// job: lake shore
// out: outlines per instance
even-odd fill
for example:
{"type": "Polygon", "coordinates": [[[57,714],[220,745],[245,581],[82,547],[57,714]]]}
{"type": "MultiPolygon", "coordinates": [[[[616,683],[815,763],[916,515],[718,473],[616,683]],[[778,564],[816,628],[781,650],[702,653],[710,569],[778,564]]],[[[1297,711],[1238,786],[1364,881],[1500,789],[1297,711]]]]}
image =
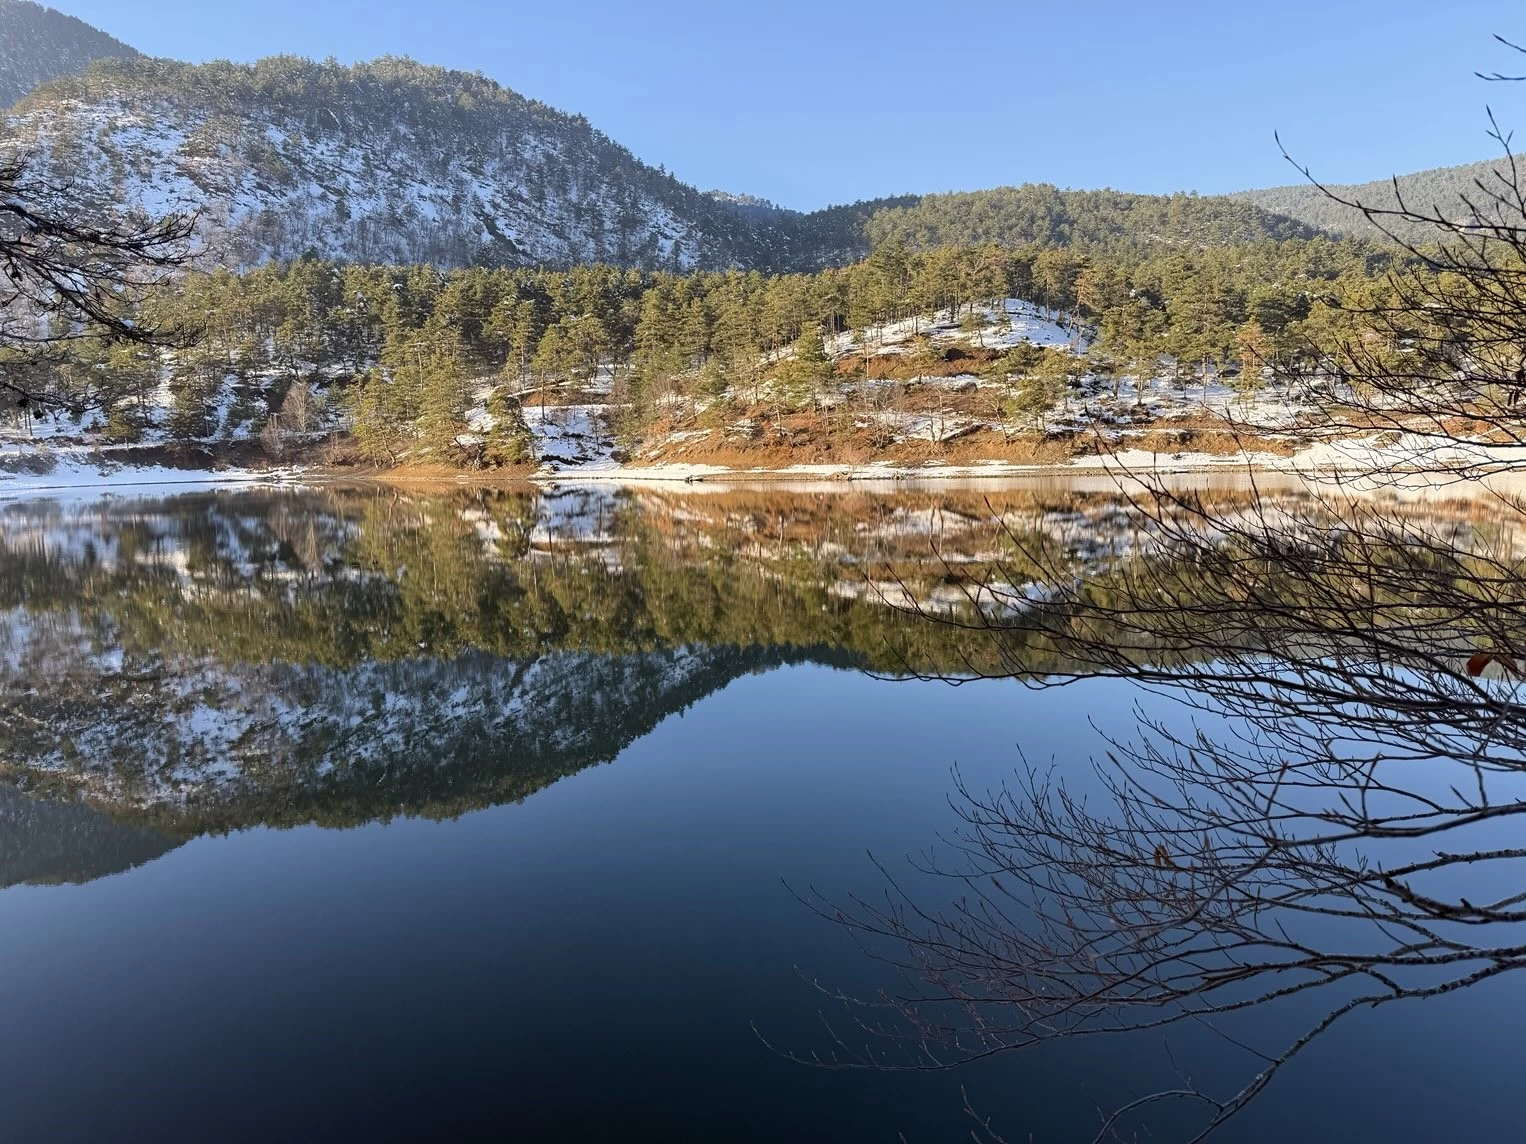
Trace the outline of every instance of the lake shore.
{"type": "Polygon", "coordinates": [[[0,470],[0,499],[132,493],[140,490],[354,483],[495,485],[499,484],[588,485],[916,482],[941,481],[992,481],[1041,478],[1275,474],[1316,479],[1402,474],[1446,484],[1464,474],[1526,472],[1526,448],[1497,446],[1480,442],[1389,434],[1324,441],[1289,455],[1261,451],[1211,452],[1156,452],[1137,449],[1073,456],[1061,462],[1021,463],[998,460],[797,464],[771,467],[693,463],[630,464],[604,459],[584,464],[486,472],[430,466],[356,468],[298,461],[288,464],[207,464],[206,454],[182,465],[164,456],[143,462],[98,450],[43,450],[4,458],[10,463],[0,470]]]}
{"type": "MultiPolygon", "coordinates": [[[[1064,460],[1027,463],[993,459],[958,461],[835,463],[802,463],[779,466],[755,466],[678,462],[641,465],[604,460],[563,467],[545,466],[512,478],[542,485],[589,485],[810,483],[816,484],[1100,478],[1115,479],[1212,475],[1247,476],[1270,474],[1308,480],[1358,480],[1376,477],[1409,479],[1404,483],[1446,485],[1468,477],[1526,472],[1526,448],[1389,433],[1326,440],[1289,454],[1258,450],[1228,452],[1121,450],[1116,452],[1074,455],[1064,460]]],[[[421,470],[377,470],[364,478],[395,484],[448,482],[470,484],[505,480],[437,469],[421,470]]],[[[346,479],[342,473],[326,471],[326,479],[346,479]]]]}

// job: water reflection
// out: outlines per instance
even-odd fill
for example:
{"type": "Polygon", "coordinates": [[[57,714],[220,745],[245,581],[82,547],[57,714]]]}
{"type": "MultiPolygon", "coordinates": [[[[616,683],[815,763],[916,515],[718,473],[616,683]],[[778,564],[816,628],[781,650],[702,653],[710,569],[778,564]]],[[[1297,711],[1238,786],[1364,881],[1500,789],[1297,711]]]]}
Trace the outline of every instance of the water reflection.
{"type": "MultiPolygon", "coordinates": [[[[1244,596],[1244,565],[1208,567],[1180,533],[1103,479],[1091,485],[808,493],[745,488],[691,493],[586,489],[461,490],[437,496],[370,489],[186,495],[158,500],[9,504],[0,515],[0,774],[31,791],[65,795],[178,837],[250,824],[353,824],[406,813],[439,817],[522,798],[563,776],[611,759],[666,718],[746,674],[803,661],[893,675],[1055,677],[1207,662],[1264,628],[1271,604],[1244,596]],[[1187,607],[1136,607],[1170,597],[1187,607]]],[[[1256,492],[1232,481],[1200,489],[1217,520],[1258,519],[1275,527],[1323,502],[1300,484],[1256,492]]],[[[1402,519],[1443,528],[1449,543],[1499,534],[1490,506],[1461,498],[1404,507],[1402,519]]]]}
{"type": "MultiPolygon", "coordinates": [[[[1363,494],[1403,531],[1353,551],[1365,576],[1331,576],[1332,505],[1315,489],[1214,484],[1163,512],[1101,480],[1090,486],[831,490],[309,490],[7,506],[0,514],[0,821],[0,882],[49,887],[0,895],[4,952],[52,997],[76,974],[130,992],[126,969],[47,961],[62,931],[99,937],[97,910],[140,960],[167,959],[194,980],[204,960],[236,964],[241,985],[194,993],[241,1032],[230,1054],[285,1052],[312,1031],[302,1008],[333,1004],[330,1048],[379,1069],[414,1041],[372,1023],[396,1005],[454,1061],[511,1059],[557,1100],[525,1112],[532,1134],[550,1134],[578,1094],[577,1060],[661,1136],[701,1138],[669,1071],[705,1078],[714,1114],[764,1105],[767,1085],[791,1085],[797,1120],[760,1118],[735,1134],[764,1140],[806,1128],[959,1131],[957,1085],[844,1089],[763,1053],[748,1025],[771,1016],[773,1041],[819,1050],[811,995],[791,965],[874,997],[875,971],[820,944],[776,881],[876,890],[866,847],[889,859],[925,847],[943,828],[949,762],[968,775],[960,905],[947,915],[872,912],[858,919],[972,1003],[984,1043],[956,1021],[932,1028],[972,1055],[1111,1020],[1123,1009],[1254,999],[1248,967],[1338,984],[1374,979],[1371,945],[1291,926],[1269,946],[1263,928],[1275,908],[1381,922],[1407,933],[1385,949],[1461,950],[1474,916],[1416,917],[1466,900],[1515,917],[1508,875],[1444,894],[1385,861],[1363,871],[1348,807],[1379,789],[1337,762],[1339,737],[1306,728],[1361,725],[1362,708],[1329,705],[1332,664],[1368,687],[1366,711],[1400,702],[1433,651],[1433,679],[1498,714],[1512,682],[1467,676],[1458,653],[1506,639],[1511,597],[1499,593],[1500,623],[1460,633],[1413,606],[1458,580],[1455,565],[1414,559],[1426,535],[1503,582],[1517,543],[1487,500],[1363,494]],[[959,689],[878,680],[911,677],[1089,681],[1073,692],[959,689]],[[477,1006],[526,1031],[513,1046],[461,1016],[477,1006]],[[1154,687],[1197,701],[1199,722],[1167,721],[1154,687]],[[1276,671],[1308,701],[1257,710],[1276,671]],[[294,942],[366,979],[289,964],[294,942]],[[1018,742],[1039,769],[1005,796],[1018,742]],[[75,913],[54,883],[90,883],[93,893],[75,913]],[[1141,700],[1163,735],[1140,740],[1132,706],[1141,700]],[[608,1045],[592,1052],[567,1026],[605,1028],[608,1045]],[[1315,621],[1341,599],[1344,639],[1315,621]],[[1110,746],[1116,746],[1113,778],[1084,768],[1110,746]],[[1303,536],[1304,565],[1267,546],[1303,536]],[[550,1039],[561,1063],[536,1062],[528,1045],[550,1039]],[[623,1088],[638,1057],[647,1096],[623,1088]],[[984,909],[1006,909],[1023,924],[999,928],[984,909]],[[30,933],[48,936],[48,952],[21,951],[30,933]],[[231,936],[205,932],[209,909],[231,936]]],[[[1053,1063],[1031,1065],[996,1119],[1014,1132],[1094,1126],[1093,1107],[1163,1079],[1132,1050],[1099,1050],[1071,1080],[1053,1063]]],[[[1477,815],[1500,850],[1519,794],[1494,782],[1484,809],[1415,763],[1394,790],[1477,815]]],[[[146,1059],[184,1067],[196,1016],[180,1012],[146,1059]]],[[[1432,740],[1431,762],[1456,749],[1457,721],[1409,721],[1432,740]]],[[[402,1113],[360,1072],[343,1078],[351,1098],[402,1113]]],[[[92,1027],[108,1039],[155,1018],[122,1011],[92,1027]]],[[[918,903],[959,900],[910,874],[918,903]]],[[[1410,1113],[1388,1126],[1391,1140],[1431,1123],[1410,1113]]],[[[54,1015],[27,1010],[16,1020],[33,1035],[54,1015]]],[[[1328,1104],[1331,1134],[1358,1123],[1328,1104]]],[[[1502,769],[1517,744],[1494,738],[1502,769]]]]}
{"type": "MultiPolygon", "coordinates": [[[[1031,585],[1008,582],[1020,542],[1080,568],[1132,545],[1131,525],[1114,497],[1064,492],[813,495],[734,491],[695,496],[601,491],[482,491],[416,496],[373,490],[185,496],[84,505],[10,505],[0,519],[0,665],[8,698],[0,725],[7,776],[34,789],[73,794],[178,835],[258,823],[357,823],[400,813],[440,816],[515,799],[615,754],[667,717],[747,673],[803,661],[889,673],[963,673],[998,666],[997,650],[967,630],[911,622],[905,609],[1000,615],[1022,607],[1031,585]]],[[[1031,670],[1058,666],[1036,653],[1031,670]]]]}
{"type": "MultiPolygon", "coordinates": [[[[907,891],[888,873],[886,896],[827,910],[919,982],[918,988],[853,1004],[837,1065],[939,1070],[1067,1040],[1152,1031],[1167,1037],[1209,1029],[1247,1060],[1242,1078],[1210,1087],[1186,1079],[1104,1110],[1099,1140],[1133,1128],[1162,1104],[1188,1105],[1195,1139],[1235,1118],[1298,1056],[1355,1013],[1458,994],[1526,966],[1526,853],[1514,841],[1526,809],[1526,719],[1518,657],[1526,642],[1524,503],[1490,488],[1475,502],[1404,504],[1378,490],[1315,489],[1263,495],[1244,505],[1157,485],[1131,500],[1140,543],[1081,569],[1016,541],[1045,587],[1021,612],[979,618],[1009,673],[1043,686],[1105,674],[1128,679],[1153,701],[1085,767],[1073,757],[1057,768],[1028,765],[1006,786],[955,785],[961,825],[927,869],[951,881],[954,893],[928,897],[907,891]],[[1240,1034],[1247,1019],[1263,1025],[1268,1007],[1292,1009],[1299,1026],[1277,1038],[1240,1034]],[[1039,679],[1027,670],[1035,647],[1071,666],[1039,679]]],[[[942,614],[916,609],[930,624],[947,624],[942,614]]]]}

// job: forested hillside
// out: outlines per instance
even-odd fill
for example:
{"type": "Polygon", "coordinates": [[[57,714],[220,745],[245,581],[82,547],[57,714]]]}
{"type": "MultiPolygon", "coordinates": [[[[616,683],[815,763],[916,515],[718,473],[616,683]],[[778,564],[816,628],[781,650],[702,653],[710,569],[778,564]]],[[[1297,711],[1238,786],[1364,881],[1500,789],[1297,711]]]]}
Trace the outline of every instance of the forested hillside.
{"type": "Polygon", "coordinates": [[[800,213],[742,195],[701,192],[651,167],[577,117],[534,102],[484,77],[391,58],[351,67],[279,56],[246,66],[221,62],[197,66],[142,58],[105,61],[81,76],[60,77],[23,100],[5,124],[10,145],[37,153],[48,172],[81,188],[103,209],[125,204],[155,215],[172,209],[198,213],[214,263],[244,267],[311,256],[356,263],[565,267],[593,263],[677,271],[732,267],[788,273],[849,264],[892,237],[913,250],[977,244],[1200,247],[1270,238],[1308,237],[1311,229],[1231,199],[1067,191],[1039,184],[956,195],[902,196],[800,213]]]}
{"type": "MultiPolygon", "coordinates": [[[[1310,188],[1213,197],[1068,190],[1045,184],[872,200],[802,214],[745,194],[699,190],[644,162],[587,123],[480,76],[390,57],[351,66],[292,57],[195,65],[135,56],[105,59],[41,85],[0,121],[0,150],[26,155],[31,177],[68,190],[85,216],[195,216],[202,249],[133,302],[132,327],[96,314],[58,356],[17,351],[4,357],[6,435],[68,448],[223,445],[279,457],[325,445],[328,464],[525,469],[658,458],[676,441],[777,464],[937,453],[949,442],[1021,463],[1102,423],[1121,426],[1113,442],[1180,414],[1192,385],[1206,414],[1210,391],[1254,402],[1279,366],[1332,370],[1351,321],[1347,303],[1376,299],[1402,250],[1334,232],[1341,215],[1310,188]],[[174,345],[133,345],[133,329],[187,331],[174,345]]],[[[1413,195],[1458,195],[1471,168],[1411,176],[1413,195]]]]}
{"type": "MultiPolygon", "coordinates": [[[[1469,213],[1463,202],[1464,197],[1482,203],[1478,181],[1500,190],[1514,184],[1507,160],[1497,159],[1397,176],[1398,191],[1408,207],[1428,213],[1439,209],[1444,219],[1465,219],[1469,213]]],[[[1248,203],[1332,233],[1381,238],[1383,233],[1357,209],[1343,205],[1315,186],[1307,183],[1243,192],[1231,197],[1233,201],[1248,203]]],[[[1339,198],[1377,208],[1393,208],[1397,203],[1393,178],[1357,184],[1328,187],[1339,198]]],[[[1392,235],[1404,241],[1421,242],[1434,239],[1434,229],[1414,223],[1388,221],[1392,235]]]]}
{"type": "Polygon", "coordinates": [[[249,66],[221,62],[198,66],[147,59],[103,62],[81,77],[57,79],[24,101],[8,122],[10,139],[41,154],[56,172],[69,174],[100,203],[197,211],[223,261],[241,266],[313,253],[349,261],[450,265],[608,262],[675,269],[768,261],[758,233],[743,214],[646,165],[577,116],[566,115],[479,76],[388,58],[352,67],[279,56],[249,66]]]}
{"type": "Polygon", "coordinates": [[[1184,194],[1149,196],[1106,190],[1087,191],[1063,190],[1048,184],[1028,184],[982,191],[936,195],[877,209],[866,221],[865,232],[871,246],[895,239],[917,250],[946,245],[967,246],[994,243],[1010,247],[1024,244],[1109,246],[1118,244],[1196,247],[1240,243],[1268,239],[1309,238],[1319,229],[1270,212],[1253,203],[1184,194]]]}
{"type": "Polygon", "coordinates": [[[1157,378],[1177,388],[1235,374],[1248,398],[1261,386],[1263,366],[1315,360],[1340,345],[1351,320],[1338,301],[1377,290],[1394,256],[1358,241],[1318,238],[1195,249],[1165,246],[1087,252],[1061,247],[946,247],[918,253],[888,242],[861,263],[805,276],[713,271],[679,275],[600,266],[567,270],[348,266],[309,258],[239,274],[191,275],[148,299],[141,316],[156,326],[201,326],[196,343],[166,353],[99,340],[78,341],[69,366],[44,372],[37,410],[19,410],[16,432],[64,441],[154,444],[265,440],[274,453],[338,433],[365,463],[497,468],[566,462],[602,439],[633,451],[665,439],[707,438],[745,448],[802,440],[815,449],[871,455],[913,438],[933,444],[977,432],[996,446],[1043,439],[1071,424],[1073,401],[1109,393],[1117,416],[1146,421],[1157,378]]]}
{"type": "MultiPolygon", "coordinates": [[[[700,192],[659,167],[652,167],[575,115],[537,103],[485,77],[389,57],[351,67],[293,57],[199,65],[149,59],[85,23],[25,0],[0,0],[0,104],[22,101],[0,128],[0,146],[38,152],[51,175],[67,178],[103,208],[124,205],[155,215],[179,209],[199,213],[213,262],[245,268],[309,255],[348,263],[567,267],[593,263],[671,271],[737,268],[789,274],[851,264],[888,241],[914,251],[952,246],[1201,248],[1329,233],[1376,237],[1375,227],[1308,184],[1209,197],[1063,189],[1041,183],[956,193],[886,197],[802,214],[740,192],[700,192]]],[[[1410,174],[1398,180],[1407,201],[1459,216],[1462,197],[1499,164],[1487,162],[1410,174]]],[[[1335,188],[1342,196],[1381,206],[1394,202],[1390,181],[1335,188]]]]}
{"type": "Polygon", "coordinates": [[[75,18],[27,0],[0,0],[0,108],[8,107],[41,84],[58,76],[81,73],[94,61],[109,57],[134,57],[136,50],[75,18]]]}

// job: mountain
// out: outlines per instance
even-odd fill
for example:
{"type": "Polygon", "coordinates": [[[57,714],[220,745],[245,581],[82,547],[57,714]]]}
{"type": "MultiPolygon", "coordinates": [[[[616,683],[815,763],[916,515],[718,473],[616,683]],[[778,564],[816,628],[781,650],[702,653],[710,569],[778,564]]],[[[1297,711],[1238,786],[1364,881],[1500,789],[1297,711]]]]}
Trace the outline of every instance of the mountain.
{"type": "Polygon", "coordinates": [[[880,238],[895,236],[914,246],[992,241],[1005,243],[1142,242],[1201,244],[1308,233],[1308,228],[1249,204],[1187,196],[1155,197],[1028,186],[966,195],[899,196],[802,214],[750,196],[700,191],[649,165],[578,117],[535,102],[483,77],[390,57],[350,67],[289,57],[195,65],[138,57],[100,61],[81,76],[61,76],[24,99],[5,120],[4,136],[91,193],[102,208],[128,203],[151,213],[196,211],[219,261],[240,267],[312,254],[354,262],[563,266],[591,262],[680,270],[743,267],[783,273],[856,261],[880,238]]]}
{"type": "MultiPolygon", "coordinates": [[[[0,105],[17,103],[0,126],[0,145],[34,151],[53,175],[85,189],[102,209],[125,204],[155,215],[179,209],[198,213],[214,260],[238,267],[308,255],[365,263],[564,266],[593,262],[672,270],[743,268],[777,272],[811,271],[855,261],[889,239],[917,248],[945,245],[1218,245],[1328,233],[1377,236],[1370,222],[1306,184],[1209,197],[1070,190],[1040,183],[963,193],[896,196],[801,213],[748,194],[699,190],[642,161],[577,115],[560,112],[483,77],[389,57],[349,67],[283,55],[248,64],[189,64],[153,59],[72,17],[25,0],[0,0],[0,105]]],[[[1459,217],[1464,195],[1498,166],[1487,162],[1420,172],[1398,179],[1408,203],[1459,217]]],[[[1343,196],[1382,206],[1395,201],[1390,181],[1332,188],[1343,196]]],[[[1403,227],[1400,238],[1429,238],[1425,227],[1403,227]]]]}
{"type": "MultiPolygon", "coordinates": [[[[1469,214],[1463,197],[1482,202],[1477,183],[1481,180],[1486,186],[1503,187],[1498,172],[1513,184],[1508,160],[1487,160],[1474,163],[1423,171],[1396,177],[1400,193],[1407,207],[1427,214],[1439,208],[1445,218],[1461,220],[1469,214]]],[[[1355,209],[1337,203],[1317,187],[1306,183],[1236,193],[1229,197],[1302,222],[1310,226],[1333,233],[1375,238],[1383,233],[1355,209]]],[[[1327,189],[1342,198],[1374,207],[1389,208],[1397,205],[1393,178],[1358,184],[1333,185],[1327,189]]],[[[1435,229],[1421,224],[1389,223],[1394,236],[1410,242],[1435,241],[1435,229]]]]}
{"type": "Polygon", "coordinates": [[[0,107],[10,106],[41,84],[56,77],[81,73],[93,62],[108,57],[134,58],[138,53],[127,45],[75,18],[27,0],[0,0],[0,107]]]}
{"type": "Polygon", "coordinates": [[[351,67],[281,56],[246,65],[218,62],[199,66],[140,58],[100,62],[83,76],[59,78],[23,100],[8,118],[7,136],[93,192],[100,204],[130,203],[150,211],[195,210],[224,262],[243,265],[315,254],[340,260],[441,265],[610,263],[670,269],[792,264],[795,227],[760,225],[747,210],[708,196],[643,163],[583,119],[532,101],[483,77],[390,57],[351,67]]]}
{"type": "Polygon", "coordinates": [[[1140,245],[1209,246],[1262,240],[1312,237],[1318,229],[1250,202],[1191,194],[1145,195],[1110,190],[1068,190],[1044,183],[971,192],[931,195],[877,209],[865,222],[865,236],[872,246],[895,238],[914,248],[942,245],[973,246],[994,243],[1008,247],[1031,243],[1048,246],[1136,244],[1140,245]]]}

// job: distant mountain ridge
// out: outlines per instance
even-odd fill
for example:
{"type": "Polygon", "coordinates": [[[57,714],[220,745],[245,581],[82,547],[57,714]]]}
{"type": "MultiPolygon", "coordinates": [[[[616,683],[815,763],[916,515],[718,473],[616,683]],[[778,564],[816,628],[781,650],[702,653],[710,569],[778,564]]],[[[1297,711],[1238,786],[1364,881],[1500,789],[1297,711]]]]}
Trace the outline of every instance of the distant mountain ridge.
{"type": "Polygon", "coordinates": [[[605,263],[668,270],[743,268],[777,272],[804,271],[855,261],[881,239],[895,237],[913,246],[982,242],[1055,244],[1128,241],[1202,244],[1311,233],[1252,204],[1179,195],[1170,197],[1067,191],[1039,184],[963,195],[899,196],[801,214],[749,196],[700,192],[642,161],[578,117],[532,101],[484,77],[390,57],[350,67],[292,57],[195,65],[139,57],[100,61],[80,76],[58,77],[20,102],[6,120],[8,138],[94,194],[102,207],[128,203],[154,215],[170,210],[197,211],[224,262],[240,266],[313,255],[342,261],[434,264],[438,266],[605,263]]]}
{"type": "Polygon", "coordinates": [[[94,61],[110,57],[132,57],[138,54],[133,48],[76,18],[27,0],[0,0],[0,108],[8,107],[45,82],[59,76],[81,73],[94,61]]]}
{"type": "Polygon", "coordinates": [[[1088,190],[1061,189],[1049,184],[1026,184],[981,191],[931,195],[876,211],[866,224],[866,238],[873,245],[896,238],[912,248],[939,245],[975,246],[990,243],[1006,246],[1035,242],[1044,245],[1108,245],[1119,243],[1182,245],[1227,245],[1266,239],[1311,238],[1319,229],[1248,202],[1192,194],[1142,195],[1108,189],[1088,190]]]}
{"type": "MultiPolygon", "coordinates": [[[[748,194],[700,190],[645,162],[577,116],[537,103],[485,77],[390,57],[349,67],[284,55],[248,64],[188,64],[147,58],[89,25],[25,0],[0,0],[0,84],[17,104],[0,125],[0,145],[28,150],[106,209],[123,205],[154,215],[174,210],[196,211],[217,262],[236,268],[311,255],[360,263],[565,266],[593,262],[676,271],[735,268],[772,272],[808,272],[856,261],[884,241],[920,248],[942,245],[1218,245],[1329,234],[1375,235],[1360,215],[1330,202],[1313,187],[1280,187],[1225,196],[1145,195],[1034,184],[962,193],[896,196],[801,213],[748,194]]],[[[1454,208],[1473,177],[1489,163],[1406,175],[1401,182],[1412,201],[1454,208]]],[[[1391,201],[1391,187],[1377,183],[1342,189],[1374,203],[1391,201]]]]}
{"type": "MultiPolygon", "coordinates": [[[[1433,169],[1397,176],[1398,189],[1407,208],[1428,214],[1439,209],[1445,218],[1456,220],[1467,216],[1464,196],[1480,204],[1479,180],[1487,186],[1502,187],[1496,173],[1510,177],[1509,159],[1503,158],[1433,169]]],[[[1380,238],[1383,232],[1356,209],[1341,205],[1313,184],[1305,183],[1241,192],[1229,196],[1328,232],[1371,238],[1380,238]]],[[[1392,208],[1398,205],[1393,177],[1359,184],[1330,185],[1328,189],[1343,199],[1377,208],[1392,208]]],[[[1405,241],[1420,242],[1435,241],[1435,230],[1424,225],[1391,220],[1383,220],[1393,236],[1405,241]]]]}

